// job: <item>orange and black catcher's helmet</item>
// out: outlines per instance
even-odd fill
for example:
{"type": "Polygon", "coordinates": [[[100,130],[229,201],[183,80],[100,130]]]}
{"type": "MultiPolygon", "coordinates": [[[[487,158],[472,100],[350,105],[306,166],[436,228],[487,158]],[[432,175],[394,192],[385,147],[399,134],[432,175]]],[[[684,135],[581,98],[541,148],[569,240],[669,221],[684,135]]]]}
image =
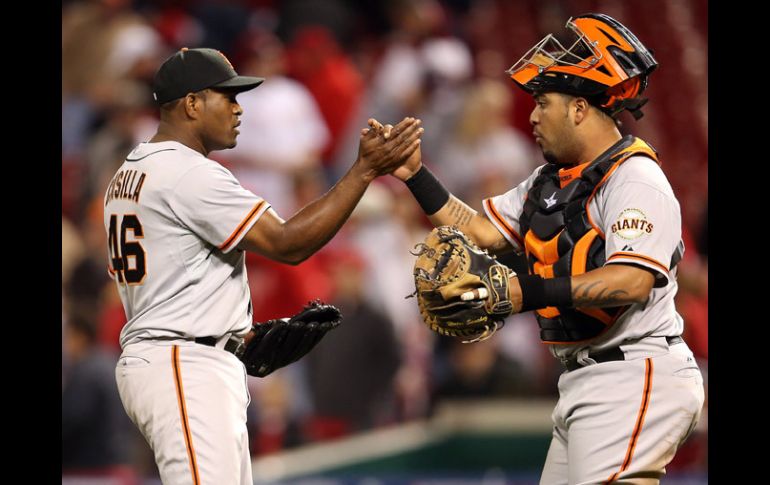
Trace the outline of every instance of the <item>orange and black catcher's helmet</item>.
{"type": "Polygon", "coordinates": [[[636,120],[642,117],[641,108],[648,100],[640,96],[647,86],[649,74],[659,65],[651,53],[636,36],[619,22],[605,14],[586,14],[568,19],[566,26],[577,38],[569,48],[565,48],[551,33],[534,46],[507,71],[518,85],[529,93],[558,92],[583,97],[614,118],[624,110],[629,110],[636,120]]]}

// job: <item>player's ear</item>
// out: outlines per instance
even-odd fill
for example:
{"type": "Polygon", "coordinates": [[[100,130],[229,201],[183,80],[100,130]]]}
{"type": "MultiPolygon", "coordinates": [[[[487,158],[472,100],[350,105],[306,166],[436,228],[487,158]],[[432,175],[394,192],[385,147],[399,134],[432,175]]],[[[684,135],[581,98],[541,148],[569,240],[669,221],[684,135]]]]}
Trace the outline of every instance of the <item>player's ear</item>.
{"type": "Polygon", "coordinates": [[[201,104],[203,100],[201,96],[197,93],[188,93],[182,100],[183,107],[187,116],[192,119],[196,119],[200,117],[200,112],[201,104]]]}
{"type": "Polygon", "coordinates": [[[590,106],[586,99],[581,97],[575,97],[572,101],[570,108],[569,108],[572,113],[575,124],[580,124],[585,118],[590,107],[590,106]]]}

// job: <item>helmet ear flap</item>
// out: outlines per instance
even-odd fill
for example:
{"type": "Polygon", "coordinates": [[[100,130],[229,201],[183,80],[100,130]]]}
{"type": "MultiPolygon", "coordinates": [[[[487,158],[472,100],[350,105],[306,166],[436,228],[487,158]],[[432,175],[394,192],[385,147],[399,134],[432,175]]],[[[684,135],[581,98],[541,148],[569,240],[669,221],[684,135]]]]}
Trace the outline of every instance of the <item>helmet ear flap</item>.
{"type": "Polygon", "coordinates": [[[602,107],[611,109],[614,104],[618,101],[620,101],[634,98],[640,93],[641,83],[640,77],[634,77],[623,82],[607,90],[606,95],[610,97],[602,104],[602,107]]]}
{"type": "Polygon", "coordinates": [[[612,117],[613,117],[625,109],[630,111],[635,120],[639,120],[643,115],[641,109],[649,100],[638,95],[646,89],[647,80],[647,76],[638,76],[627,80],[620,84],[611,88],[607,92],[607,100],[601,103],[601,108],[612,117]]]}

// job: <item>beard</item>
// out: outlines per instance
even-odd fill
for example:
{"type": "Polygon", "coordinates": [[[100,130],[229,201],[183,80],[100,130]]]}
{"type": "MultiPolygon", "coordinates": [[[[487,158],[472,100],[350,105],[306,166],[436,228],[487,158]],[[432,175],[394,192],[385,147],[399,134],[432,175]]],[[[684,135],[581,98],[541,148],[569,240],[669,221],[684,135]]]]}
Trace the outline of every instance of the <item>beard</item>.
{"type": "Polygon", "coordinates": [[[547,151],[543,150],[543,156],[547,163],[552,164],[558,164],[558,160],[555,154],[549,151],[547,151]]]}

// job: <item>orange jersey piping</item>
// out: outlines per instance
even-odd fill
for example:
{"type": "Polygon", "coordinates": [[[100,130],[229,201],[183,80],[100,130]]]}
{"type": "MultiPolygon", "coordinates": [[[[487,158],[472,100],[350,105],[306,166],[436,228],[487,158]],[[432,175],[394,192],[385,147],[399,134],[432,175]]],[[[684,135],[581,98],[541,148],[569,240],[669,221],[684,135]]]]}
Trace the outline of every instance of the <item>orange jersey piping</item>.
{"type": "Polygon", "coordinates": [[[262,200],[254,206],[254,207],[233,232],[224,243],[219,246],[219,250],[225,250],[234,240],[238,238],[253,218],[259,211],[266,202],[262,200]]]}
{"type": "Polygon", "coordinates": [[[192,436],[189,424],[181,376],[181,370],[179,362],[179,346],[175,345],[172,348],[172,362],[178,402],[183,433],[192,475],[193,485],[200,485],[200,478],[192,440],[192,436]]]}
{"type": "Polygon", "coordinates": [[[645,379],[642,400],[633,432],[629,442],[624,460],[620,470],[614,473],[605,483],[608,484],[617,479],[620,474],[630,466],[634,451],[643,426],[646,413],[649,407],[652,381],[653,364],[652,359],[648,358],[645,361],[645,379]]]}

